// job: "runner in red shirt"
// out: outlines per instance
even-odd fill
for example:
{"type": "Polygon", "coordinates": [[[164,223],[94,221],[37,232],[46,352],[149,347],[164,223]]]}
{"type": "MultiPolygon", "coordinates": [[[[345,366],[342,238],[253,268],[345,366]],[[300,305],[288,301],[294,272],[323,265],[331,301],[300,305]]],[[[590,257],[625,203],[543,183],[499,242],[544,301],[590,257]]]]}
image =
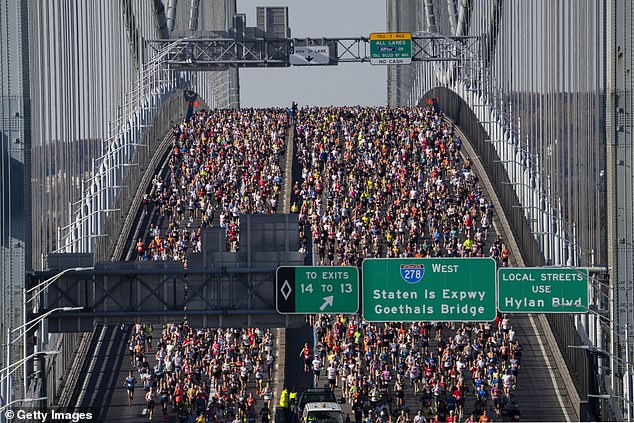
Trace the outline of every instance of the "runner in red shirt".
{"type": "Polygon", "coordinates": [[[455,391],[454,389],[453,394],[452,394],[456,401],[456,409],[458,413],[458,416],[461,420],[463,416],[463,412],[465,397],[461,385],[457,385],[455,391]]]}
{"type": "Polygon", "coordinates": [[[311,370],[311,356],[312,358],[311,350],[308,345],[308,343],[305,343],[303,348],[300,351],[299,356],[303,358],[304,360],[304,370],[306,374],[309,374],[311,370]]]}

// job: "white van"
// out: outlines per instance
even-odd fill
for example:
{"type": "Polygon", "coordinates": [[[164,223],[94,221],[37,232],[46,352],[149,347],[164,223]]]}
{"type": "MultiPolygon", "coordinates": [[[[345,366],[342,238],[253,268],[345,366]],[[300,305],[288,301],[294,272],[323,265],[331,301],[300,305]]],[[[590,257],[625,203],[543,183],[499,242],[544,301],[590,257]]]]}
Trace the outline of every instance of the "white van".
{"type": "Polygon", "coordinates": [[[342,410],[339,404],[335,402],[314,402],[312,403],[307,403],[303,410],[301,423],[344,423],[344,418],[342,410]]]}

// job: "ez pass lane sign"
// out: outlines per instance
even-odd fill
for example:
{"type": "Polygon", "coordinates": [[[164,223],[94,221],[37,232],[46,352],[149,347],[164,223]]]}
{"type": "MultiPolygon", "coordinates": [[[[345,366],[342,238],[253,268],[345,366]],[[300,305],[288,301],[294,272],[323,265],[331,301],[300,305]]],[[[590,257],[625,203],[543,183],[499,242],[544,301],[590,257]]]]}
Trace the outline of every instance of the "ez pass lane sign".
{"type": "Polygon", "coordinates": [[[328,65],[330,61],[329,52],[329,46],[295,46],[292,52],[289,56],[289,63],[292,65],[328,65]]]}
{"type": "Polygon", "coordinates": [[[370,60],[371,64],[378,65],[410,64],[412,60],[412,38],[411,33],[372,33],[370,36],[370,60]]]}
{"type": "Polygon", "coordinates": [[[279,313],[285,314],[356,313],[359,307],[359,287],[358,268],[349,266],[284,266],[278,268],[276,274],[276,308],[279,313]]]}
{"type": "Polygon", "coordinates": [[[376,322],[405,321],[493,321],[496,316],[496,264],[492,258],[446,258],[376,259],[364,259],[362,267],[363,307],[363,316],[365,320],[376,322]]]}

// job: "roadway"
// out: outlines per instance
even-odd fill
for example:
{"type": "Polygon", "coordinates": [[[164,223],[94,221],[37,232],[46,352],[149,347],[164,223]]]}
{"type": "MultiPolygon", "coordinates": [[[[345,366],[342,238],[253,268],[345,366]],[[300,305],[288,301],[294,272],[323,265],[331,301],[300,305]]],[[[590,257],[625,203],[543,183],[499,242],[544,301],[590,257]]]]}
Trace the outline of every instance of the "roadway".
{"type": "MultiPolygon", "coordinates": [[[[520,314],[510,315],[517,337],[523,346],[523,352],[517,387],[513,394],[513,399],[519,406],[523,421],[576,421],[578,417],[572,405],[576,400],[570,396],[575,390],[560,352],[543,316],[520,314]]],[[[303,362],[298,355],[306,339],[312,339],[312,331],[309,327],[303,329],[287,330],[287,344],[286,383],[289,388],[310,386],[312,382],[311,377],[303,374],[303,362]]],[[[493,232],[488,239],[493,240],[499,234],[510,246],[511,254],[510,259],[513,266],[524,266],[522,258],[504,215],[496,212],[493,221],[493,232]]],[[[494,205],[494,210],[502,210],[491,184],[473,149],[465,141],[463,154],[471,158],[474,164],[482,186],[487,196],[494,205]]],[[[410,410],[410,418],[420,407],[420,400],[414,396],[412,387],[406,386],[404,406],[410,410]]],[[[467,377],[467,385],[470,390],[465,401],[465,419],[475,406],[471,377],[467,377]]],[[[345,404],[344,413],[350,413],[350,406],[345,404]]],[[[341,391],[337,389],[336,396],[341,397],[341,391]]],[[[314,344],[310,342],[311,347],[314,351],[314,344]]],[[[461,132],[462,139],[466,139],[461,132]]],[[[489,246],[487,242],[486,252],[489,246]]]]}
{"type": "MultiPolygon", "coordinates": [[[[90,348],[91,354],[85,361],[79,377],[79,381],[69,404],[82,408],[90,408],[99,412],[99,421],[135,421],[136,415],[132,415],[128,409],[126,389],[123,385],[129,369],[129,356],[126,346],[126,341],[130,328],[123,330],[117,324],[107,326],[98,326],[90,348]]],[[[143,398],[136,398],[137,402],[143,398]]]]}
{"type": "MultiPolygon", "coordinates": [[[[92,353],[85,361],[69,404],[101,410],[100,421],[109,422],[118,422],[137,421],[141,418],[146,418],[144,392],[137,370],[130,361],[127,343],[131,329],[129,325],[135,322],[128,322],[125,331],[116,325],[97,328],[95,336],[89,349],[92,353]],[[123,383],[131,369],[138,382],[132,406],[128,406],[127,391],[123,383]]],[[[157,226],[165,233],[168,228],[168,219],[160,215],[155,207],[150,207],[147,213],[136,213],[140,218],[128,238],[129,245],[124,250],[124,258],[128,260],[136,260],[136,237],[144,237],[150,224],[157,226]]],[[[292,175],[293,161],[288,158],[293,156],[293,130],[289,130],[286,142],[286,153],[281,159],[281,166],[285,175],[292,175]]],[[[284,178],[278,213],[288,213],[290,210],[291,178],[284,178]]],[[[200,218],[186,219],[180,222],[182,226],[192,229],[200,226],[200,218]]],[[[275,381],[271,381],[271,388],[276,395],[272,404],[279,399],[281,388],[275,381]]],[[[167,174],[167,165],[169,158],[167,154],[158,173],[164,178],[167,174]]],[[[176,422],[177,418],[170,406],[170,413],[165,421],[176,422]]],[[[285,328],[276,332],[276,336],[283,338],[287,336],[285,328]]],[[[282,356],[283,363],[277,363],[290,369],[294,367],[286,362],[282,356]]],[[[255,382],[251,381],[249,387],[251,391],[255,391],[255,382]]],[[[149,353],[148,360],[152,366],[156,363],[149,353]]],[[[155,407],[155,415],[160,415],[160,406],[155,407]]],[[[297,386],[305,386],[302,381],[296,380],[297,386]]],[[[311,336],[302,342],[313,342],[311,336]]],[[[257,407],[258,417],[261,404],[257,407]]]]}
{"type": "MultiPolygon", "coordinates": [[[[512,319],[518,337],[524,346],[524,352],[515,399],[519,403],[523,421],[564,421],[577,419],[568,389],[574,389],[562,358],[553,339],[549,338],[546,328],[542,327],[543,321],[534,316],[514,315],[512,319]]],[[[83,382],[76,390],[71,403],[84,407],[96,407],[102,410],[101,421],[136,421],[143,416],[144,405],[143,390],[139,387],[132,407],[128,407],[126,390],[123,383],[130,367],[126,341],[129,331],[121,331],[118,326],[100,327],[90,350],[94,352],[85,362],[79,380],[83,382]]],[[[282,330],[279,335],[285,337],[286,355],[284,363],[285,384],[290,388],[303,388],[312,384],[312,374],[306,375],[303,371],[303,362],[298,353],[306,341],[312,346],[313,342],[312,329],[307,326],[303,328],[282,330]]],[[[480,164],[475,160],[475,165],[484,188],[495,207],[499,205],[480,164]]],[[[501,216],[496,216],[496,227],[506,241],[511,239],[501,216]]],[[[151,213],[145,220],[163,226],[166,222],[151,213]]],[[[288,208],[289,198],[285,197],[280,205],[280,211],[288,208]]],[[[476,154],[465,143],[465,153],[473,158],[476,154]]],[[[408,395],[406,403],[416,408],[416,401],[408,395]]],[[[519,254],[511,248],[513,261],[517,262],[519,254]]],[[[292,142],[288,143],[287,153],[292,151],[292,142]]],[[[285,179],[285,192],[291,191],[285,179]]],[[[171,415],[168,421],[176,421],[175,416],[171,415]]],[[[281,391],[281,386],[277,386],[276,392],[281,391]]],[[[467,402],[466,413],[470,412],[467,402]]],[[[288,161],[285,168],[290,169],[288,161]]],[[[279,395],[274,400],[279,402],[279,395]]]]}
{"type": "MultiPolygon", "coordinates": [[[[579,400],[572,395],[576,395],[576,390],[554,337],[543,315],[511,314],[510,318],[518,339],[524,347],[518,378],[517,388],[514,392],[514,398],[519,405],[523,421],[577,421],[579,417],[572,404],[579,400]]],[[[494,211],[493,227],[506,241],[510,251],[510,262],[512,266],[525,267],[523,257],[505,216],[500,202],[477,154],[462,132],[458,129],[458,133],[464,141],[462,154],[471,158],[483,190],[493,205],[494,211]]]]}

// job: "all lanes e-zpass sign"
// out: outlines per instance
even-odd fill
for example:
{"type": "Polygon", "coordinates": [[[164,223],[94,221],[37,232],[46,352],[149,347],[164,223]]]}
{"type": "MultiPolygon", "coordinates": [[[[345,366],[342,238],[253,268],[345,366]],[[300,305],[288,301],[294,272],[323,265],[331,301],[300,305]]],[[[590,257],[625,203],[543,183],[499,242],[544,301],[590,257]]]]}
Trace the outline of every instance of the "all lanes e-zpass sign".
{"type": "Polygon", "coordinates": [[[410,64],[412,60],[412,38],[411,33],[372,33],[370,36],[370,60],[371,64],[385,65],[392,64],[410,64]]]}
{"type": "Polygon", "coordinates": [[[507,313],[586,313],[588,306],[588,270],[581,268],[499,268],[498,273],[498,285],[499,311],[507,313]]]}
{"type": "Polygon", "coordinates": [[[496,316],[496,262],[491,258],[421,258],[391,259],[373,258],[364,260],[362,266],[362,296],[363,318],[368,321],[375,322],[404,321],[493,321],[496,316]]]}
{"type": "Polygon", "coordinates": [[[277,269],[276,276],[276,307],[278,312],[282,314],[355,313],[359,310],[359,285],[358,268],[349,266],[282,266],[277,269]]]}

